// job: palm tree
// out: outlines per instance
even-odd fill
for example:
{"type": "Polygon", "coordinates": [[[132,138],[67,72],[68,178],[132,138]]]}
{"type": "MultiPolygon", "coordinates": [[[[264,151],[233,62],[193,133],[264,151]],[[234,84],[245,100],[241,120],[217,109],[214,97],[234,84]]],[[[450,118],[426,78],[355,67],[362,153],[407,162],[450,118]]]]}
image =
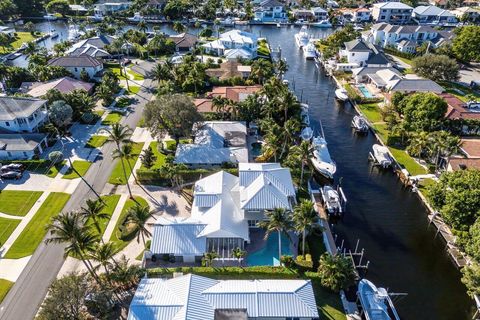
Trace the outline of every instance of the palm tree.
{"type": "Polygon", "coordinates": [[[173,30],[177,32],[177,33],[181,33],[185,31],[186,29],[186,27],[179,21],[175,21],[173,25],[173,30]]]}
{"type": "Polygon", "coordinates": [[[30,55],[36,52],[37,50],[37,46],[35,42],[31,41],[26,43],[28,44],[27,45],[23,52],[24,52],[25,55],[30,55]]]}
{"type": "Polygon", "coordinates": [[[302,232],[302,253],[305,257],[305,243],[306,237],[311,230],[316,226],[318,221],[318,217],[317,213],[314,208],[314,204],[312,201],[304,199],[294,208],[293,217],[295,228],[298,232],[302,232]]]}
{"type": "Polygon", "coordinates": [[[121,150],[115,150],[113,153],[113,158],[122,158],[127,161],[126,162],[131,173],[135,181],[138,185],[138,182],[136,176],[135,176],[133,168],[131,164],[131,160],[136,159],[135,155],[132,153],[133,149],[133,147],[131,143],[126,143],[121,146],[121,150]]]}
{"type": "Polygon", "coordinates": [[[326,287],[330,289],[335,292],[338,292],[342,289],[346,289],[349,285],[353,284],[355,277],[355,271],[352,263],[349,258],[344,257],[341,255],[332,255],[328,253],[324,253],[321,257],[318,272],[322,286],[326,287]]]}
{"type": "Polygon", "coordinates": [[[310,159],[313,155],[314,148],[312,146],[310,141],[306,141],[304,140],[298,145],[292,146],[290,151],[292,155],[296,156],[301,162],[301,170],[300,185],[303,185],[303,181],[305,164],[308,164],[310,159]]]}
{"type": "Polygon", "coordinates": [[[242,248],[236,247],[238,248],[233,249],[232,253],[233,257],[237,259],[238,261],[240,267],[241,265],[241,259],[246,255],[246,251],[241,249],[242,248]]]}
{"type": "Polygon", "coordinates": [[[282,79],[284,74],[288,71],[288,65],[285,59],[279,59],[275,64],[275,66],[277,73],[279,79],[282,79]]]}
{"type": "Polygon", "coordinates": [[[113,257],[118,253],[118,249],[115,247],[113,242],[108,242],[103,244],[99,244],[87,255],[91,259],[99,264],[93,269],[97,270],[101,267],[103,267],[108,278],[110,278],[110,270],[116,263],[113,257]]]}
{"type": "Polygon", "coordinates": [[[146,20],[142,20],[137,24],[137,28],[142,32],[146,32],[148,29],[148,27],[145,21],[146,20]]]}
{"type": "Polygon", "coordinates": [[[215,251],[210,251],[212,252],[206,252],[203,259],[205,263],[205,266],[212,266],[212,264],[213,260],[219,256],[215,251]]]}
{"type": "MultiPolygon", "coordinates": [[[[109,134],[107,141],[111,141],[116,144],[117,152],[120,153],[122,152],[121,145],[125,143],[130,143],[130,138],[132,134],[132,130],[127,126],[125,126],[119,123],[116,123],[111,126],[111,129],[103,128],[99,131],[105,131],[109,134]]],[[[130,198],[134,198],[133,197],[130,187],[123,157],[120,157],[120,159],[124,175],[125,180],[129,194],[130,198]]]]}
{"type": "Polygon", "coordinates": [[[278,237],[279,255],[279,260],[280,262],[282,253],[281,246],[281,234],[284,233],[288,235],[288,233],[293,227],[292,221],[290,216],[291,212],[284,208],[277,208],[265,212],[266,220],[260,221],[259,224],[260,227],[266,229],[265,236],[265,240],[269,237],[272,232],[277,232],[278,237]]]}
{"type": "Polygon", "coordinates": [[[280,155],[280,159],[282,159],[285,152],[287,148],[287,145],[291,144],[294,139],[299,131],[300,129],[300,124],[298,120],[292,118],[285,121],[282,129],[282,133],[281,138],[283,141],[282,147],[280,155]]]}
{"type": "Polygon", "coordinates": [[[137,204],[128,210],[126,224],[131,225],[136,229],[137,237],[137,242],[139,242],[141,236],[144,246],[146,245],[145,236],[150,237],[152,233],[146,228],[147,222],[150,218],[157,219],[153,215],[153,211],[150,211],[149,206],[142,206],[137,204]]]}
{"type": "Polygon", "coordinates": [[[52,243],[61,244],[67,244],[64,250],[64,256],[66,257],[72,255],[79,257],[85,265],[88,271],[96,281],[100,284],[100,280],[93,267],[86,257],[88,252],[92,251],[98,241],[98,238],[90,232],[89,228],[84,223],[84,218],[79,212],[65,212],[67,213],[62,213],[52,219],[51,223],[47,227],[50,237],[45,240],[46,244],[52,243]]]}
{"type": "Polygon", "coordinates": [[[108,213],[102,212],[105,207],[105,203],[100,199],[93,200],[88,198],[86,201],[86,205],[80,209],[80,213],[84,216],[85,221],[91,220],[92,223],[100,236],[102,235],[102,231],[100,225],[100,219],[107,219],[111,216],[108,213]]]}
{"type": "Polygon", "coordinates": [[[416,133],[414,137],[410,140],[409,145],[407,148],[408,153],[415,157],[422,157],[426,153],[428,145],[429,145],[428,133],[424,131],[418,133],[416,133]]]}

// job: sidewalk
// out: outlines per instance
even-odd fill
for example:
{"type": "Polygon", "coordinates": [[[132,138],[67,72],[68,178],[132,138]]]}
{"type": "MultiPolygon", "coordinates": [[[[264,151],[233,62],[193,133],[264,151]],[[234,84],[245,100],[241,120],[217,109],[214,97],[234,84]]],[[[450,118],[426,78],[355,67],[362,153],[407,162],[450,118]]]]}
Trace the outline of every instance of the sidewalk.
{"type": "Polygon", "coordinates": [[[108,224],[102,237],[102,238],[104,242],[109,242],[110,238],[114,231],[117,222],[120,216],[122,211],[125,204],[128,199],[128,194],[124,193],[123,193],[120,198],[108,224]]]}

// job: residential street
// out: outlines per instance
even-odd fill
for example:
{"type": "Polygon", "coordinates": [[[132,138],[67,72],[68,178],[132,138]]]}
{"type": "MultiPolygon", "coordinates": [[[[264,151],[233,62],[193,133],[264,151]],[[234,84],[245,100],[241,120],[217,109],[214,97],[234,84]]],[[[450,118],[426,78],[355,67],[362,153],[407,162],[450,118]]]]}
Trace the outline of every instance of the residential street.
{"type": "MultiPolygon", "coordinates": [[[[63,245],[57,245],[51,244],[47,246],[43,242],[37,249],[22,273],[4,300],[0,309],[0,319],[4,320],[33,319],[39,307],[43,300],[51,283],[56,277],[64,262],[63,249],[63,245]]],[[[85,175],[85,179],[90,182],[98,193],[102,191],[116,162],[111,155],[114,148],[113,144],[109,143],[104,146],[101,153],[85,175]]],[[[141,90],[136,96],[136,102],[131,105],[132,111],[123,121],[122,123],[129,126],[133,129],[141,118],[144,106],[153,96],[149,90],[155,86],[151,79],[146,79],[141,90]]],[[[69,211],[77,209],[81,206],[86,199],[95,197],[93,193],[84,183],[80,183],[71,196],[63,211],[69,211]]]]}

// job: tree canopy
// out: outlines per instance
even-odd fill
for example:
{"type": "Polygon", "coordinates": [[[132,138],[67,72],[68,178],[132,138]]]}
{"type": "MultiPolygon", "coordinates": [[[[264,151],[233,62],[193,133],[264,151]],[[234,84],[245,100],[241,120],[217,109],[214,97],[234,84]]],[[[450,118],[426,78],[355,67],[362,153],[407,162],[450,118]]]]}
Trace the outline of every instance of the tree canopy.
{"type": "Polygon", "coordinates": [[[458,28],[454,31],[456,35],[453,40],[452,49],[456,57],[461,60],[469,62],[476,62],[480,61],[480,26],[473,25],[469,25],[458,28]]]}
{"type": "Polygon", "coordinates": [[[439,81],[437,80],[456,81],[459,77],[459,67],[456,61],[444,55],[426,54],[413,59],[412,63],[414,72],[421,76],[429,79],[439,81]]]}

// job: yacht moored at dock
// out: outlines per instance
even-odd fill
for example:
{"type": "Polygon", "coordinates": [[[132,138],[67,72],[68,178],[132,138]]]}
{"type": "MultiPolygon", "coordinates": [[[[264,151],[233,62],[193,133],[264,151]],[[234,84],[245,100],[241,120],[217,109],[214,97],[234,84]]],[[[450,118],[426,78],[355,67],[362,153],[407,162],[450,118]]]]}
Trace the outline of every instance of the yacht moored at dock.
{"type": "Polygon", "coordinates": [[[309,41],[308,27],[304,25],[303,27],[302,25],[300,32],[294,35],[296,43],[299,48],[304,48],[302,47],[308,45],[309,41]]]}
{"type": "Polygon", "coordinates": [[[305,59],[309,60],[313,60],[317,55],[315,46],[313,42],[311,41],[309,41],[307,45],[303,46],[303,51],[305,59]]]}
{"type": "Polygon", "coordinates": [[[371,152],[370,155],[377,164],[384,168],[386,168],[391,167],[391,166],[393,162],[391,156],[390,156],[388,148],[384,146],[377,144],[372,145],[373,155],[371,152]]]}
{"type": "Polygon", "coordinates": [[[300,136],[304,141],[310,141],[312,139],[313,135],[313,130],[309,127],[307,126],[301,131],[300,136]]]}
{"type": "Polygon", "coordinates": [[[309,24],[311,25],[311,26],[319,28],[331,28],[332,26],[332,24],[327,20],[321,20],[321,21],[309,24]]]}
{"type": "Polygon", "coordinates": [[[356,116],[353,117],[352,122],[351,124],[355,131],[361,133],[367,133],[369,129],[369,126],[366,120],[361,116],[356,115],[356,116]]]}
{"type": "Polygon", "coordinates": [[[347,92],[344,88],[339,88],[335,90],[335,96],[338,100],[343,101],[347,101],[349,98],[347,92]]]}
{"type": "Polygon", "coordinates": [[[336,171],[336,164],[332,159],[329,153],[326,140],[322,136],[318,136],[313,138],[312,144],[314,149],[313,153],[313,157],[311,157],[311,161],[314,167],[318,172],[324,176],[329,179],[333,179],[333,176],[336,171]]]}
{"type": "Polygon", "coordinates": [[[386,289],[382,288],[377,288],[373,283],[366,279],[362,279],[359,283],[358,288],[358,296],[363,309],[362,312],[366,319],[367,320],[401,320],[386,289]]]}

